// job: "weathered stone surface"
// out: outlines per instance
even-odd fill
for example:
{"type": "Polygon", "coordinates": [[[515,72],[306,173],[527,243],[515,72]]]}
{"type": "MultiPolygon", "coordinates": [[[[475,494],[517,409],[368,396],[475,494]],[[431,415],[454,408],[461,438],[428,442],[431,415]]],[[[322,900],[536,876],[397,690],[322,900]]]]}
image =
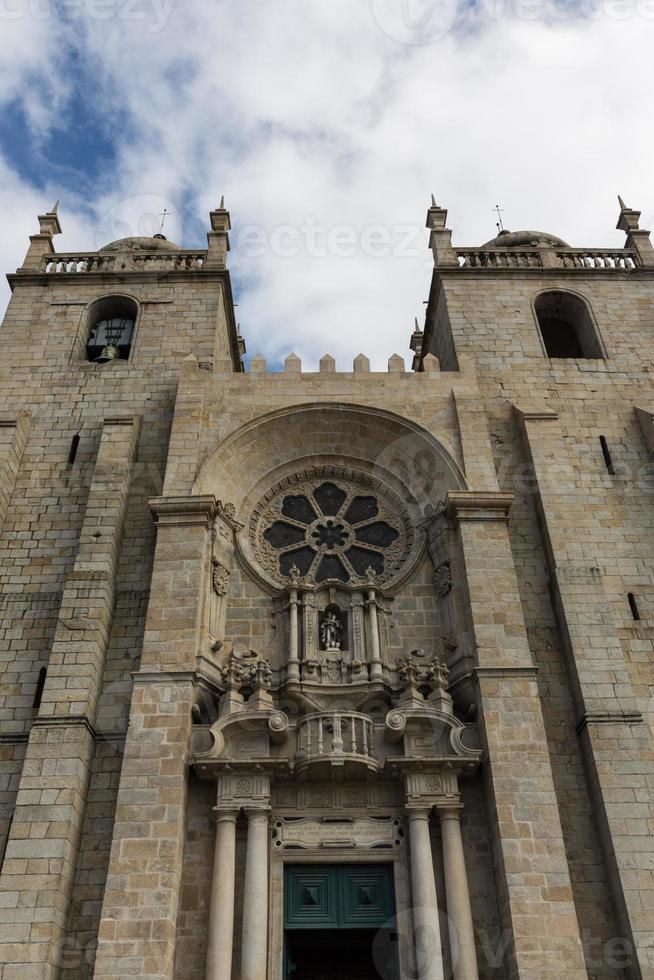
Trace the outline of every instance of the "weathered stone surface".
{"type": "Polygon", "coordinates": [[[428,217],[437,269],[412,374],[398,354],[378,373],[363,354],[343,373],[328,354],[310,374],[294,354],[274,373],[259,356],[244,373],[226,263],[230,219],[224,206],[212,213],[208,253],[136,241],[74,259],[53,253],[59,217],[44,214],[18,275],[3,327],[0,397],[0,848],[0,979],[81,980],[88,977],[205,980],[212,885],[216,806],[235,829],[233,978],[243,969],[281,980],[285,863],[392,864],[402,950],[415,887],[433,902],[428,826],[438,908],[460,919],[440,929],[445,954],[424,976],[478,977],[512,980],[654,976],[654,848],[652,844],[654,527],[651,249],[634,211],[621,210],[628,249],[581,254],[549,235],[457,251],[437,205],[428,217]],[[588,305],[584,325],[605,357],[551,357],[534,311],[540,293],[566,289],[588,305]],[[90,304],[115,294],[131,296],[140,307],[129,357],[102,364],[85,360],[90,304]],[[260,520],[272,500],[289,560],[268,577],[256,554],[260,520]],[[456,953],[457,933],[467,937],[463,974],[456,953]]]}

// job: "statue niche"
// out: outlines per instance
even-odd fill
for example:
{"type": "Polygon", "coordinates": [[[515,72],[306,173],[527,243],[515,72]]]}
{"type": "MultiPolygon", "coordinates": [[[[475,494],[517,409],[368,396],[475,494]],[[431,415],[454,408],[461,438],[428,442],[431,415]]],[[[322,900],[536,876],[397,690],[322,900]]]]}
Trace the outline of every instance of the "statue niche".
{"type": "Polygon", "coordinates": [[[335,651],[343,651],[349,649],[348,634],[348,613],[335,604],[330,604],[319,617],[320,650],[328,652],[335,651]]]}
{"type": "Polygon", "coordinates": [[[381,680],[381,646],[377,613],[377,591],[372,576],[365,590],[334,585],[316,588],[313,584],[302,581],[299,576],[294,576],[290,586],[281,597],[280,611],[286,618],[287,657],[286,680],[291,683],[299,682],[333,686],[381,680]]]}

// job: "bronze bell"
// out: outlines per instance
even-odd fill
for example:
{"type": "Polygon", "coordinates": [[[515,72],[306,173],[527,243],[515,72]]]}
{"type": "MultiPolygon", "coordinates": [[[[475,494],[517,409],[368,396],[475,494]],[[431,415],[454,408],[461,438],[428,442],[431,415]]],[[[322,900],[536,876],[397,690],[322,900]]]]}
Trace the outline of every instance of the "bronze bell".
{"type": "Polygon", "coordinates": [[[104,347],[100,356],[97,360],[98,363],[105,363],[116,359],[120,359],[120,351],[115,345],[109,344],[104,347]]]}

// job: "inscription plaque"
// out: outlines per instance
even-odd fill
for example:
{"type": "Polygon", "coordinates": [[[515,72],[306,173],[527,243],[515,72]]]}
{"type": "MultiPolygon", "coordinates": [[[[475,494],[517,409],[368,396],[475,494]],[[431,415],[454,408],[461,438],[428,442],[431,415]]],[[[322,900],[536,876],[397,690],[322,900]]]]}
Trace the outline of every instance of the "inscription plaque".
{"type": "Polygon", "coordinates": [[[335,819],[325,818],[278,819],[273,824],[273,843],[276,848],[393,848],[401,846],[404,840],[404,830],[400,818],[335,819]]]}

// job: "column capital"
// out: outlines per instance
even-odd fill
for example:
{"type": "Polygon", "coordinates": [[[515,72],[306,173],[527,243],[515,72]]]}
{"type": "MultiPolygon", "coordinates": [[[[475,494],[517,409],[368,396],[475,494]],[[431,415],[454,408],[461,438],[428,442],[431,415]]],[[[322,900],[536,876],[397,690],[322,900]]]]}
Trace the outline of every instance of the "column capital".
{"type": "Polygon", "coordinates": [[[271,806],[268,804],[247,804],[243,806],[243,811],[249,822],[258,818],[262,818],[268,821],[272,810],[271,806]]]}
{"type": "Polygon", "coordinates": [[[429,802],[425,802],[423,803],[409,803],[405,804],[405,810],[410,820],[418,820],[422,819],[429,820],[434,806],[434,804],[429,802]]]}
{"type": "Polygon", "coordinates": [[[436,810],[440,821],[447,820],[455,820],[460,823],[463,812],[463,804],[460,802],[457,803],[454,802],[450,803],[436,804],[436,810]]]}
{"type": "Polygon", "coordinates": [[[515,497],[512,493],[494,492],[457,491],[448,493],[446,500],[446,513],[450,519],[460,521],[486,522],[493,521],[506,522],[515,497]]]}
{"type": "Polygon", "coordinates": [[[206,496],[172,497],[160,497],[150,499],[149,505],[159,527],[163,524],[180,526],[201,525],[208,527],[215,517],[217,510],[216,498],[210,494],[206,496]]]}
{"type": "Polygon", "coordinates": [[[214,816],[214,820],[216,823],[225,822],[231,822],[236,823],[239,815],[239,810],[232,808],[224,808],[216,805],[212,810],[214,816]]]}

